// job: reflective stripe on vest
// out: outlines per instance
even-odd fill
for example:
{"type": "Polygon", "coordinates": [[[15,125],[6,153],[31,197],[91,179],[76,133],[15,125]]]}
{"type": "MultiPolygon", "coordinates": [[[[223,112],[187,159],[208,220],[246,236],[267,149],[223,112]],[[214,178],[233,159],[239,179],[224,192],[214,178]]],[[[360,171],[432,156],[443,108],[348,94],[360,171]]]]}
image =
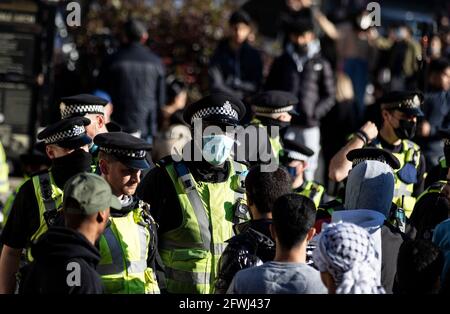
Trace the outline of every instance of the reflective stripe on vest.
{"type": "Polygon", "coordinates": [[[424,196],[428,194],[435,193],[441,193],[444,187],[447,183],[448,182],[444,180],[440,180],[432,184],[424,191],[417,197],[417,202],[424,196]]]}
{"type": "MultiPolygon", "coordinates": [[[[182,209],[183,221],[181,226],[160,235],[160,255],[165,266],[168,291],[172,293],[213,293],[218,261],[228,243],[224,242],[233,236],[233,207],[237,196],[242,197],[242,194],[234,192],[231,188],[233,176],[237,167],[236,163],[231,163],[230,171],[227,181],[219,183],[196,182],[184,163],[172,163],[165,166],[168,173],[174,185],[182,209]]],[[[239,171],[245,169],[239,165],[239,171]]]]}
{"type": "Polygon", "coordinates": [[[316,207],[317,209],[321,201],[322,197],[324,193],[324,188],[323,186],[312,181],[308,181],[306,184],[305,188],[300,192],[298,194],[305,196],[311,199],[314,203],[316,207]]]}
{"type": "Polygon", "coordinates": [[[147,224],[142,217],[142,210],[139,208],[132,211],[125,216],[121,217],[110,217],[111,225],[108,227],[100,238],[99,243],[101,259],[97,267],[97,271],[101,276],[105,289],[105,293],[119,293],[123,294],[142,293],[159,293],[159,289],[154,272],[147,264],[148,251],[150,240],[150,233],[147,224]]]}
{"type": "MultiPolygon", "coordinates": [[[[394,171],[395,176],[394,195],[393,202],[398,206],[402,207],[405,211],[406,216],[409,218],[414,208],[416,202],[416,198],[412,196],[414,189],[414,184],[407,184],[402,181],[398,176],[398,172],[407,162],[411,162],[418,171],[420,156],[421,152],[419,146],[413,142],[409,140],[402,140],[402,151],[399,153],[391,153],[400,161],[400,168],[394,171]]],[[[376,146],[379,148],[383,148],[379,142],[376,146]]]]}
{"type": "Polygon", "coordinates": [[[3,147],[1,143],[0,144],[0,193],[5,193],[5,194],[9,192],[9,183],[8,179],[9,171],[9,167],[6,161],[6,154],[3,147]]]}
{"type": "Polygon", "coordinates": [[[39,229],[35,232],[31,238],[33,242],[41,235],[46,232],[48,228],[44,215],[45,212],[55,210],[62,204],[63,196],[63,191],[55,184],[52,176],[50,171],[32,177],[31,179],[33,183],[35,194],[39,208],[40,224],[39,229]]]}

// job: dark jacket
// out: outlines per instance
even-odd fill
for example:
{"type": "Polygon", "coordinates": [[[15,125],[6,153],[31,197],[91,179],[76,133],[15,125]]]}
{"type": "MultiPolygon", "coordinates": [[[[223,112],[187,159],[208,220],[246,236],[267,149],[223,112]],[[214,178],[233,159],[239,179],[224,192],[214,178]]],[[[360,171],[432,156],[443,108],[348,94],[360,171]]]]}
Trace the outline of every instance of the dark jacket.
{"type": "Polygon", "coordinates": [[[299,100],[299,104],[297,109],[301,118],[300,120],[301,126],[308,127],[318,126],[321,120],[331,109],[335,103],[335,83],[333,71],[329,63],[318,53],[310,58],[303,56],[303,63],[294,61],[293,54],[287,50],[281,56],[275,59],[266,82],[265,90],[284,90],[295,94],[299,100]]]}
{"type": "Polygon", "coordinates": [[[450,126],[450,91],[446,92],[438,91],[430,91],[425,93],[423,106],[424,118],[426,120],[430,123],[431,128],[429,136],[424,138],[418,138],[417,144],[419,144],[425,156],[428,170],[437,165],[439,161],[439,157],[443,156],[443,145],[441,137],[438,133],[439,129],[448,129],[450,126]]]}
{"type": "Polygon", "coordinates": [[[211,59],[209,69],[209,79],[211,92],[223,92],[233,94],[239,98],[243,98],[257,92],[261,86],[263,75],[263,66],[260,53],[248,43],[244,42],[240,49],[236,53],[231,49],[229,43],[229,39],[223,39],[218,45],[211,59]]]}
{"type": "Polygon", "coordinates": [[[23,272],[23,284],[21,284],[21,293],[26,294],[99,294],[103,293],[103,287],[100,277],[95,268],[100,260],[100,253],[83,235],[71,229],[60,227],[53,227],[39,239],[37,243],[31,246],[31,251],[35,260],[28,266],[26,266],[23,272]]]}
{"type": "Polygon", "coordinates": [[[138,43],[131,43],[120,48],[116,54],[112,55],[110,59],[106,61],[102,68],[99,78],[99,87],[105,90],[110,94],[114,108],[112,115],[112,120],[120,124],[125,132],[135,132],[139,130],[142,132],[142,137],[156,133],[157,127],[157,110],[165,104],[165,69],[160,59],[146,47],[138,43]]]}
{"type": "Polygon", "coordinates": [[[228,240],[228,244],[219,261],[219,266],[217,280],[215,286],[215,292],[219,294],[225,294],[234,276],[239,271],[251,267],[260,265],[265,262],[274,260],[275,254],[275,244],[270,235],[269,226],[272,220],[253,220],[236,226],[236,231],[237,235],[228,240]]]}

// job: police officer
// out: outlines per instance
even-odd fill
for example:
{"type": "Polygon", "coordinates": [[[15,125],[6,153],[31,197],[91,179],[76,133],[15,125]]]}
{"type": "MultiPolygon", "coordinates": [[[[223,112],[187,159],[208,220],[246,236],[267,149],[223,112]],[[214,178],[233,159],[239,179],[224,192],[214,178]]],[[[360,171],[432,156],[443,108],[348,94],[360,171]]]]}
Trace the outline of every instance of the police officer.
{"type": "MultiPolygon", "coordinates": [[[[0,293],[13,293],[16,285],[15,276],[18,270],[22,249],[29,247],[30,242],[34,242],[48,229],[48,225],[52,224],[56,211],[62,202],[64,184],[72,176],[80,172],[89,171],[92,160],[91,155],[87,152],[91,139],[86,133],[85,127],[90,123],[88,119],[81,117],[61,120],[47,127],[38,134],[38,138],[46,143],[46,152],[52,163],[50,170],[35,175],[24,183],[19,189],[12,206],[8,220],[1,236],[1,241],[3,245],[3,250],[0,259],[0,293]]],[[[33,258],[28,253],[28,259],[33,258]]]]}
{"type": "MultiPolygon", "coordinates": [[[[90,120],[90,124],[86,128],[87,135],[93,139],[96,135],[108,132],[108,130],[105,115],[105,107],[108,103],[108,101],[100,97],[88,94],[80,94],[62,98],[59,107],[62,119],[79,116],[84,117],[90,120]]],[[[99,173],[97,169],[98,159],[98,148],[93,141],[89,147],[89,151],[93,157],[93,163],[92,168],[93,172],[99,173]]]]}
{"type": "Polygon", "coordinates": [[[185,108],[184,118],[193,128],[193,140],[184,147],[182,160],[171,156],[158,162],[141,183],[143,199],[151,204],[152,213],[159,226],[159,252],[165,267],[168,293],[212,293],[217,272],[218,261],[226,245],[225,241],[233,236],[233,225],[249,218],[241,202],[244,197],[243,190],[236,188],[235,179],[245,171],[245,166],[230,158],[234,142],[232,131],[233,127],[239,124],[245,112],[245,107],[241,101],[230,95],[217,93],[205,97],[185,108]]]}
{"type": "MultiPolygon", "coordinates": [[[[278,161],[282,151],[282,144],[280,138],[280,130],[289,126],[292,118],[292,114],[294,111],[294,106],[299,102],[296,96],[290,93],[282,91],[273,90],[257,94],[252,100],[252,108],[254,112],[254,117],[250,124],[260,128],[264,128],[266,132],[262,133],[268,135],[269,144],[259,132],[258,137],[258,153],[265,152],[271,152],[278,161]],[[270,145],[271,150],[266,146],[270,145]]],[[[254,157],[248,161],[252,162],[255,160],[255,156],[249,155],[254,157]]]]}
{"type": "Polygon", "coordinates": [[[120,210],[111,209],[111,223],[106,229],[99,242],[101,258],[97,270],[101,275],[106,293],[160,293],[155,273],[155,259],[157,254],[156,225],[150,214],[150,206],[138,198],[134,196],[137,186],[140,182],[141,170],[149,167],[146,158],[147,151],[151,148],[150,144],[129,134],[121,132],[111,132],[97,135],[94,139],[94,143],[99,147],[99,167],[103,176],[110,185],[114,195],[118,197],[122,205],[120,210]]]}
{"type": "Polygon", "coordinates": [[[380,99],[382,120],[382,126],[378,133],[376,126],[372,122],[368,122],[359,130],[355,133],[353,137],[333,158],[330,163],[330,170],[329,175],[330,179],[339,182],[346,178],[351,164],[345,157],[349,151],[357,148],[361,148],[367,145],[385,149],[394,154],[399,160],[401,165],[399,170],[395,171],[395,189],[393,202],[404,209],[408,218],[413,210],[417,196],[423,191],[425,168],[425,160],[419,146],[411,140],[415,133],[417,122],[417,118],[423,115],[420,107],[423,101],[422,94],[414,92],[399,92],[395,91],[389,93],[380,99]]]}
{"type": "Polygon", "coordinates": [[[444,156],[439,157],[439,164],[431,168],[428,172],[427,176],[425,180],[425,188],[427,188],[437,181],[446,180],[449,168],[450,158],[450,129],[442,129],[437,132],[442,137],[444,156]]]}
{"type": "Polygon", "coordinates": [[[25,182],[36,173],[48,170],[51,164],[51,162],[47,155],[45,151],[45,142],[37,142],[31,150],[31,151],[25,154],[20,155],[20,160],[24,177],[23,181],[19,184],[15,190],[8,197],[4,205],[3,210],[3,220],[1,224],[3,228],[6,224],[7,219],[13,203],[18,191],[23,183],[25,182]]]}
{"type": "Polygon", "coordinates": [[[280,160],[281,164],[285,167],[293,179],[292,187],[295,192],[309,198],[315,203],[317,208],[321,202],[324,192],[324,187],[321,185],[313,181],[307,181],[304,177],[304,171],[308,165],[307,161],[314,153],[311,149],[304,145],[301,137],[296,128],[289,126],[282,136],[283,152],[280,160]]]}

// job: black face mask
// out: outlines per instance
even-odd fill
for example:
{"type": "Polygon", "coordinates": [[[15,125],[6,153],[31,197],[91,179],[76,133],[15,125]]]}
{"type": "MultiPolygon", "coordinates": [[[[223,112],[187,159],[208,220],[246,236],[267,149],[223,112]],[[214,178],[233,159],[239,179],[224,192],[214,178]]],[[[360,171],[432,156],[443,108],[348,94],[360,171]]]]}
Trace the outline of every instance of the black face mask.
{"type": "Polygon", "coordinates": [[[81,172],[91,172],[92,156],[88,153],[81,149],[78,149],[65,156],[53,159],[52,164],[52,174],[56,183],[58,187],[63,188],[67,180],[73,176],[81,172]]]}
{"type": "Polygon", "coordinates": [[[394,131],[398,138],[403,139],[410,139],[414,137],[416,130],[416,123],[412,121],[400,119],[399,122],[399,127],[394,129],[394,131]]]}
{"type": "Polygon", "coordinates": [[[304,45],[294,44],[294,48],[296,52],[300,55],[306,55],[306,54],[308,50],[308,45],[304,45]]]}

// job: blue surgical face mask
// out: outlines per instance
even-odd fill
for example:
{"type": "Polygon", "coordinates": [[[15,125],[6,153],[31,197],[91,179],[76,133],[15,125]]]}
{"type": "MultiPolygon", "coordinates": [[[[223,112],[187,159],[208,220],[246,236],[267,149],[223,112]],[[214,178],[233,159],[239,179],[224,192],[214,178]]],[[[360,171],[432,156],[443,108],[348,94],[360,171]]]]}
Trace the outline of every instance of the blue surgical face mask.
{"type": "Polygon", "coordinates": [[[213,165],[220,165],[224,163],[229,157],[231,153],[233,147],[234,141],[233,139],[225,135],[214,135],[210,136],[203,136],[203,145],[202,152],[204,159],[208,162],[213,165]]]}
{"type": "Polygon", "coordinates": [[[290,174],[293,179],[295,179],[297,175],[296,167],[293,167],[287,166],[286,169],[289,174],[290,174]]]}
{"type": "Polygon", "coordinates": [[[94,153],[98,150],[98,147],[93,141],[89,147],[89,153],[93,154],[94,153]]]}

